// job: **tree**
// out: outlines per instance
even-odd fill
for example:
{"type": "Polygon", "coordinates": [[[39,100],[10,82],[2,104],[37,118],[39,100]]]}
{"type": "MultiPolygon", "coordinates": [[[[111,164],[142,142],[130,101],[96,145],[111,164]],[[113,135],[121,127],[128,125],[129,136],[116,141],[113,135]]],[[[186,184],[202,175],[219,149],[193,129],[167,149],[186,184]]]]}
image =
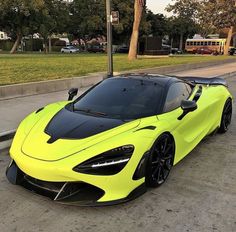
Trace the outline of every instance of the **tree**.
{"type": "MultiPolygon", "coordinates": [[[[129,16],[134,14],[134,0],[129,1],[125,0],[112,0],[112,9],[116,11],[119,11],[120,15],[120,24],[113,27],[113,40],[115,43],[128,45],[130,42],[130,35],[132,34],[133,24],[133,18],[129,16]]],[[[152,34],[153,32],[155,22],[153,22],[157,19],[155,15],[150,11],[146,10],[146,7],[143,11],[142,16],[139,28],[139,37],[152,34]],[[149,17],[152,13],[153,17],[149,17]],[[152,27],[153,24],[153,29],[152,27]]]]}
{"type": "MultiPolygon", "coordinates": [[[[91,0],[74,0],[70,6],[70,13],[71,11],[69,31],[73,36],[75,38],[82,38],[86,43],[86,40],[90,40],[98,36],[106,36],[106,20],[105,1],[91,0]]],[[[132,31],[133,18],[129,16],[134,14],[134,10],[133,3],[134,5],[134,0],[129,1],[125,0],[112,0],[112,10],[119,11],[120,19],[119,25],[113,26],[113,41],[118,44],[128,44],[130,39],[130,35],[132,31]]],[[[144,29],[145,27],[144,22],[142,25],[144,29]]]]}
{"type": "Polygon", "coordinates": [[[117,11],[119,11],[120,19],[119,25],[113,26],[113,39],[114,43],[121,44],[129,44],[130,36],[130,35],[132,32],[132,25],[133,21],[132,17],[129,16],[132,15],[133,15],[134,11],[133,4],[133,0],[132,1],[122,0],[112,0],[112,10],[117,11]]]}
{"type": "Polygon", "coordinates": [[[168,18],[168,31],[167,33],[171,42],[172,47],[178,47],[180,51],[181,50],[183,49],[184,41],[188,38],[190,38],[194,36],[199,30],[199,25],[192,21],[187,21],[181,17],[173,16],[168,18]]]}
{"type": "Polygon", "coordinates": [[[196,21],[198,11],[200,4],[198,0],[176,0],[176,1],[173,5],[169,4],[167,8],[166,8],[168,12],[173,12],[174,16],[170,20],[170,32],[171,36],[175,35],[179,35],[180,39],[179,40],[179,50],[183,50],[184,37],[186,37],[196,33],[198,27],[196,21]]]}
{"type": "Polygon", "coordinates": [[[166,17],[162,14],[154,14],[152,11],[148,10],[147,11],[146,16],[146,20],[150,25],[149,31],[149,35],[158,36],[163,36],[167,35],[168,29],[168,21],[166,17]]]}
{"type": "Polygon", "coordinates": [[[236,24],[236,1],[234,0],[202,0],[201,3],[201,7],[202,6],[199,10],[199,20],[201,24],[206,24],[211,25],[211,29],[212,28],[218,29],[217,30],[226,28],[228,29],[228,33],[226,45],[224,52],[225,55],[229,54],[228,53],[230,44],[232,37],[234,27],[236,24]]]}
{"type": "Polygon", "coordinates": [[[35,20],[35,15],[39,10],[43,8],[44,4],[44,0],[34,0],[36,1],[28,0],[0,0],[0,28],[6,32],[11,35],[11,37],[15,38],[15,42],[11,50],[11,53],[15,53],[23,36],[28,34],[30,30],[33,26],[35,27],[35,23],[34,25],[35,20]]]}
{"type": "Polygon", "coordinates": [[[47,42],[49,38],[49,51],[51,51],[51,35],[54,33],[58,34],[59,33],[61,34],[67,31],[67,26],[69,23],[69,9],[68,5],[65,1],[57,0],[44,0],[44,5],[42,9],[36,14],[36,20],[38,24],[38,33],[43,37],[44,41],[45,52],[48,52],[47,42]]]}
{"type": "Polygon", "coordinates": [[[134,5],[134,16],[133,31],[131,37],[129,53],[128,58],[129,60],[133,60],[137,59],[137,50],[138,46],[139,30],[140,25],[142,17],[144,6],[145,8],[145,1],[143,0],[135,0],[134,5]]]}
{"type": "Polygon", "coordinates": [[[86,41],[91,39],[97,37],[98,35],[105,36],[106,28],[106,22],[105,1],[93,0],[74,0],[70,5],[70,20],[69,31],[74,37],[81,38],[86,42],[86,41]]]}

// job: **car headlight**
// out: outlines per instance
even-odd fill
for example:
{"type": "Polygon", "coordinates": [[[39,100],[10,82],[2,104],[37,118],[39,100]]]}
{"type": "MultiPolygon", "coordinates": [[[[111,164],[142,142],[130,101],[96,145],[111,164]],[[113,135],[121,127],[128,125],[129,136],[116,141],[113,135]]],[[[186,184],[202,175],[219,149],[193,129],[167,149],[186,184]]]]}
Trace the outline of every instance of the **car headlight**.
{"type": "Polygon", "coordinates": [[[126,165],[129,161],[132,155],[134,150],[134,146],[132,145],[126,145],[108,151],[103,153],[84,162],[73,168],[74,171],[87,174],[96,175],[114,175],[120,172],[126,165]]]}

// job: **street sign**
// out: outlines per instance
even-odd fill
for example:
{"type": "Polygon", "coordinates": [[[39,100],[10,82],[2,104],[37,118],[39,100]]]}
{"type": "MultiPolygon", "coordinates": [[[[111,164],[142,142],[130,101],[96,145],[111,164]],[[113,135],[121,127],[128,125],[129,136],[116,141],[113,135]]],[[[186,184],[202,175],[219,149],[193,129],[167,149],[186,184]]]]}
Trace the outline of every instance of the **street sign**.
{"type": "Polygon", "coordinates": [[[112,25],[119,25],[119,11],[112,11],[111,13],[111,17],[112,25]]]}

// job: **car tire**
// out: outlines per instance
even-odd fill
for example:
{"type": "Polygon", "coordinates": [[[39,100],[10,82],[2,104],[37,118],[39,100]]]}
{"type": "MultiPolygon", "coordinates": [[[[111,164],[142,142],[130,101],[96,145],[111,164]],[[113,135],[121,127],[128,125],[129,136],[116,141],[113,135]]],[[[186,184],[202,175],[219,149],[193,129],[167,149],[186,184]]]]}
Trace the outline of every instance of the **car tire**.
{"type": "Polygon", "coordinates": [[[175,143],[173,138],[170,134],[166,133],[164,133],[158,137],[151,149],[150,154],[148,158],[146,169],[145,181],[148,188],[149,187],[153,187],[155,188],[161,186],[167,179],[172,168],[174,162],[175,150],[175,143]]]}
{"type": "Polygon", "coordinates": [[[226,133],[228,130],[231,123],[232,115],[232,99],[230,98],[229,97],[225,103],[224,108],[222,113],[221,122],[219,130],[219,133],[226,133]]]}

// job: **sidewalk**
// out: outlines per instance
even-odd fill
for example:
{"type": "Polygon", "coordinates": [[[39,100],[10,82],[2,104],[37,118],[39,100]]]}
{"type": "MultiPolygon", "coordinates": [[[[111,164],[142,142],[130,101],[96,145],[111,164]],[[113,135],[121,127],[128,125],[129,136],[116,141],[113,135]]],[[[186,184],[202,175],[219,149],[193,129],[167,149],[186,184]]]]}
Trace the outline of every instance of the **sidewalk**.
{"type": "Polygon", "coordinates": [[[206,68],[202,68],[193,70],[185,71],[183,72],[171,73],[172,75],[183,76],[195,76],[208,77],[208,78],[212,77],[219,76],[223,75],[227,73],[231,73],[236,72],[236,63],[229,63],[231,64],[227,64],[210,67],[206,68]]]}
{"type": "MultiPolygon", "coordinates": [[[[16,129],[21,120],[27,115],[31,112],[40,108],[48,104],[59,101],[67,100],[68,96],[66,91],[62,91],[60,92],[53,92],[55,93],[37,95],[13,99],[0,101],[0,133],[16,129]]],[[[192,76],[211,77],[220,76],[229,73],[236,72],[236,63],[231,63],[229,64],[219,65],[217,66],[205,68],[196,69],[183,72],[171,73],[172,75],[183,76],[192,76]]],[[[79,94],[81,94],[87,89],[81,89],[79,94]]]]}
{"type": "MultiPolygon", "coordinates": [[[[53,93],[37,95],[18,98],[7,100],[0,101],[0,133],[13,130],[17,128],[21,120],[27,116],[27,115],[36,110],[39,109],[48,104],[60,101],[65,101],[68,99],[68,95],[66,91],[61,91],[59,92],[53,92],[53,93]]],[[[79,94],[82,94],[87,89],[81,89],[83,90],[79,90],[79,94]]]]}

